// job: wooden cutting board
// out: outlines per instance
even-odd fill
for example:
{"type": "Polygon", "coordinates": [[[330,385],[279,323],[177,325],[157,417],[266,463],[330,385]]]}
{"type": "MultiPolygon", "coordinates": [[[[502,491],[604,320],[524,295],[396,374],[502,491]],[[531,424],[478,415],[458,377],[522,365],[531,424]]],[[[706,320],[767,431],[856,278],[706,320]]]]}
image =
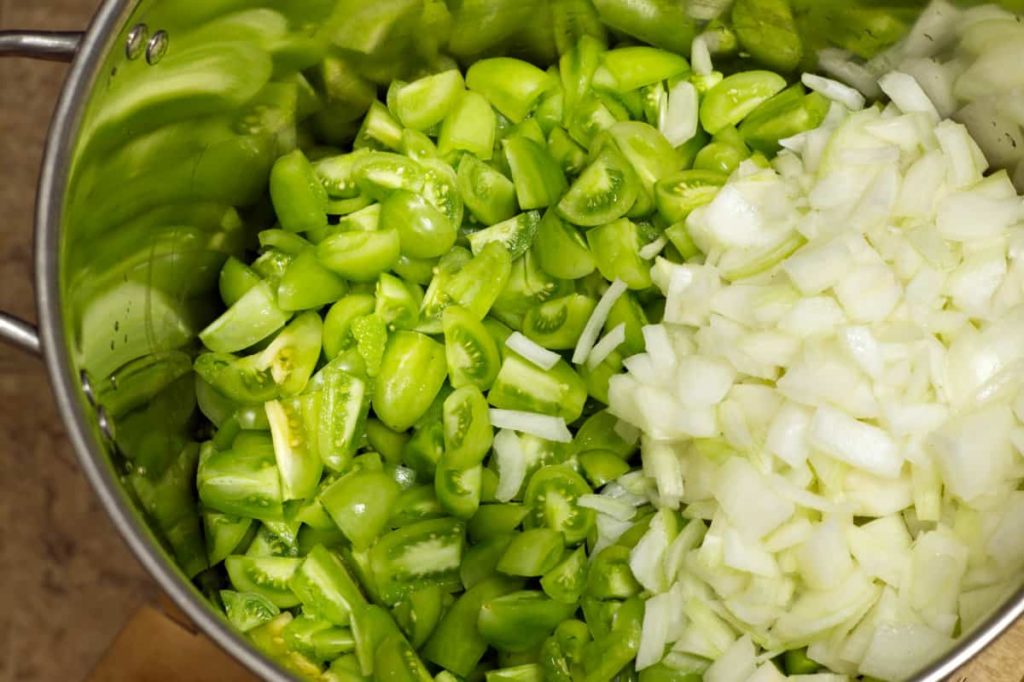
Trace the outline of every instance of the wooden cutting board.
{"type": "MultiPolygon", "coordinates": [[[[88,678],[86,682],[253,682],[257,679],[210,640],[187,626],[184,617],[166,602],[164,608],[148,606],[138,611],[118,636],[88,678]]],[[[982,656],[950,678],[949,682],[1021,682],[1024,678],[1024,620],[987,649],[982,656]]]]}

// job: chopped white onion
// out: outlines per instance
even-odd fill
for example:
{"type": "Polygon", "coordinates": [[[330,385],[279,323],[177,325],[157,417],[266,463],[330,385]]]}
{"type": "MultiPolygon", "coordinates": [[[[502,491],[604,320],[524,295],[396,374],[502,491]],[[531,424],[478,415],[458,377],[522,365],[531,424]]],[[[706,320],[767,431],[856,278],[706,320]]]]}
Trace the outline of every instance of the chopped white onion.
{"type": "Polygon", "coordinates": [[[687,80],[682,80],[671,88],[660,111],[658,129],[669,143],[677,147],[684,144],[693,138],[696,134],[699,122],[699,94],[694,85],[687,80]]]}
{"type": "Polygon", "coordinates": [[[801,79],[804,85],[810,89],[817,92],[831,100],[841,104],[851,111],[855,111],[865,108],[865,98],[859,91],[835,80],[804,72],[801,79]]]}
{"type": "Polygon", "coordinates": [[[544,370],[551,370],[561,359],[560,355],[543,347],[519,332],[513,332],[506,340],[506,346],[531,363],[544,370]]]}
{"type": "Polygon", "coordinates": [[[572,441],[572,433],[568,430],[564,418],[529,412],[490,408],[489,413],[492,427],[499,429],[507,429],[536,436],[550,441],[567,443],[572,441]]]}
{"type": "Polygon", "coordinates": [[[590,369],[594,369],[602,363],[621,345],[625,343],[626,335],[625,324],[623,323],[618,325],[604,336],[593,348],[586,362],[586,366],[590,369]]]}
{"type": "Polygon", "coordinates": [[[527,461],[517,434],[510,430],[502,429],[494,437],[493,445],[498,471],[498,484],[494,498],[503,503],[511,501],[519,491],[523,484],[527,468],[527,461]]]}
{"type": "Polygon", "coordinates": [[[598,303],[593,313],[586,324],[574,351],[572,362],[578,365],[585,363],[595,344],[613,306],[626,291],[628,287],[622,280],[616,279],[611,284],[598,303]]]}
{"type": "Polygon", "coordinates": [[[628,521],[634,518],[637,510],[629,504],[618,499],[605,495],[588,494],[580,496],[576,502],[582,507],[592,509],[598,512],[612,517],[620,521],[628,521]]]}

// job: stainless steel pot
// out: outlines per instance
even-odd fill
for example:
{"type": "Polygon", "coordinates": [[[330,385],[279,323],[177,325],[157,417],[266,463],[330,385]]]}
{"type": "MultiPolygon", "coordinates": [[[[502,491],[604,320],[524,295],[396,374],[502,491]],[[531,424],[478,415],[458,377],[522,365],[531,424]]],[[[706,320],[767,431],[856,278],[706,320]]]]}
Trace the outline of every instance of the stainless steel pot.
{"type": "MultiPolygon", "coordinates": [[[[82,468],[113,521],[136,556],[178,606],[203,631],[257,675],[273,681],[289,677],[232,628],[181,569],[125,485],[125,464],[117,443],[118,414],[111,414],[103,395],[117,389],[118,369],[134,361],[160,361],[165,353],[187,345],[198,327],[194,322],[209,316],[202,302],[202,289],[215,287],[208,261],[180,256],[217,251],[218,230],[202,245],[152,252],[126,271],[124,259],[146,253],[147,237],[114,239],[123,222],[99,224],[88,215],[93,207],[80,201],[84,175],[104,170],[104,160],[82,161],[97,117],[125,71],[151,69],[149,87],[160,83],[160,59],[173,48],[176,34],[204,21],[204,2],[106,0],[85,34],[0,31],[0,55],[69,61],[73,62],[54,114],[37,192],[35,228],[35,283],[39,329],[0,312],[0,338],[44,358],[62,417],[82,468]],[[107,280],[112,273],[119,279],[91,291],[90,283],[107,280]],[[112,254],[112,243],[124,251],[112,254]]],[[[969,661],[1024,614],[1023,589],[1012,596],[941,659],[927,664],[916,679],[922,682],[940,682],[969,661]]],[[[116,126],[105,128],[109,150],[125,143],[139,131],[116,126]]],[[[152,438],[173,442],[170,426],[151,420],[152,438]]],[[[125,179],[125,203],[133,200],[131,178],[125,179]]],[[[152,210],[162,208],[158,196],[142,203],[152,210]]],[[[228,0],[231,5],[245,7],[245,0],[228,0]]]]}

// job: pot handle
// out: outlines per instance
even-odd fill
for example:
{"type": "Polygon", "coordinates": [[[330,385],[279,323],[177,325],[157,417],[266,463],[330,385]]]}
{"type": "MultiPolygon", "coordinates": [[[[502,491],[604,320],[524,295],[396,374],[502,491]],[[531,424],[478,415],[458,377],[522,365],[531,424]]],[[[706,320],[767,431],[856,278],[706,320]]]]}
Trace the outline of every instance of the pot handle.
{"type": "MultiPolygon", "coordinates": [[[[43,60],[69,62],[76,56],[83,34],[78,32],[4,31],[0,31],[0,57],[24,57],[43,60]]],[[[36,355],[41,354],[41,346],[37,329],[32,324],[0,311],[0,339],[36,355]]]]}

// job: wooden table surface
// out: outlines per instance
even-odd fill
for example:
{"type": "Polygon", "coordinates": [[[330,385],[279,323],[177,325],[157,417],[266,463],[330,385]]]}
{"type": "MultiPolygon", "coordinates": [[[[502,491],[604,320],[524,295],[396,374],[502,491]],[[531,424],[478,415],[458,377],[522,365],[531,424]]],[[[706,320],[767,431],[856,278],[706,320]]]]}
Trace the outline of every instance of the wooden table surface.
{"type": "MultiPolygon", "coordinates": [[[[36,361],[0,344],[0,520],[0,682],[84,679],[96,666],[101,679],[108,679],[119,663],[140,660],[123,654],[127,651],[145,652],[149,662],[162,660],[160,647],[173,639],[180,648],[174,655],[210,661],[210,671],[220,671],[203,679],[241,680],[249,678],[211,644],[191,635],[183,641],[158,612],[141,606],[156,599],[158,590],[120,540],[79,471],[55,409],[44,370],[36,361]]],[[[0,235],[0,309],[34,319],[31,279],[32,216],[35,183],[49,119],[66,67],[59,64],[0,59],[0,235]]],[[[99,0],[0,0],[0,28],[78,29],[85,26],[99,0]]],[[[1019,682],[1024,676],[1024,627],[1023,623],[955,679],[976,682],[1019,682]]],[[[159,667],[118,680],[182,680],[199,678],[176,676],[172,667],[159,667]]]]}

